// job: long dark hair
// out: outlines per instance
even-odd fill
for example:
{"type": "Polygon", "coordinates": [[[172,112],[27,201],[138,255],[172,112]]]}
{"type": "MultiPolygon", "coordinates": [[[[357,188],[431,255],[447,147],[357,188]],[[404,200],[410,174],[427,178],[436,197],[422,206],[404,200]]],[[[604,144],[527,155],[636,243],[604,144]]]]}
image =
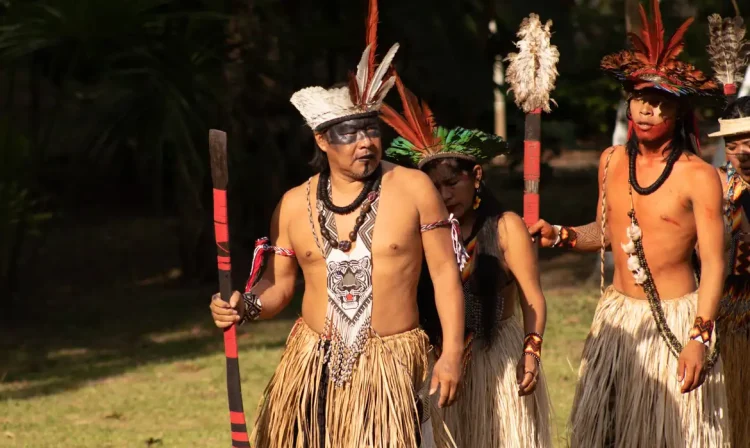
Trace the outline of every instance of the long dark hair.
{"type": "MultiPolygon", "coordinates": [[[[464,285],[466,330],[474,332],[474,337],[476,341],[489,345],[491,337],[497,326],[499,315],[500,302],[499,289],[507,284],[508,277],[501,266],[502,254],[499,246],[498,235],[498,222],[506,210],[482,181],[479,193],[480,205],[476,212],[476,219],[470,235],[464,240],[467,242],[476,237],[477,241],[474,254],[474,269],[471,277],[464,285]]],[[[418,286],[417,297],[421,325],[429,337],[432,344],[438,345],[442,344],[442,331],[435,303],[434,288],[426,265],[424,261],[418,286]]],[[[422,170],[428,171],[432,164],[440,163],[447,164],[458,172],[472,173],[475,163],[458,159],[439,159],[427,164],[422,170]]]]}

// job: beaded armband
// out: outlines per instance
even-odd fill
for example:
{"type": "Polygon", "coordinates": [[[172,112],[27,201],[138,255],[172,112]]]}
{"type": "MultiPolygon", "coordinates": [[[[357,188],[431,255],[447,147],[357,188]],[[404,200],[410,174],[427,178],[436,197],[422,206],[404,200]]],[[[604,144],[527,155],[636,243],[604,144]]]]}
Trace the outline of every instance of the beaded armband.
{"type": "Polygon", "coordinates": [[[576,246],[577,242],[577,233],[572,227],[562,226],[556,226],[558,231],[558,237],[556,241],[553,246],[555,248],[561,247],[566,248],[572,248],[576,246]]]}
{"type": "Polygon", "coordinates": [[[710,320],[704,321],[702,317],[696,317],[693,327],[689,332],[689,336],[691,340],[696,340],[702,343],[707,347],[709,346],[711,340],[711,336],[714,328],[714,322],[710,320]]]}
{"type": "Polygon", "coordinates": [[[523,356],[531,356],[536,359],[537,363],[541,363],[541,353],[543,340],[542,336],[535,332],[531,332],[526,335],[524,339],[524,343],[523,356]]]}
{"type": "Polygon", "coordinates": [[[259,296],[251,292],[247,292],[242,295],[242,299],[244,306],[244,310],[242,319],[240,321],[240,325],[241,325],[248,321],[253,321],[258,320],[262,311],[262,304],[259,296]]]}
{"type": "Polygon", "coordinates": [[[420,232],[422,233],[443,227],[450,227],[451,231],[451,236],[454,253],[456,256],[456,260],[459,266],[459,270],[462,270],[468,261],[469,256],[463,244],[460,225],[457,219],[451,214],[448,219],[439,221],[432,223],[420,225],[420,232]]]}

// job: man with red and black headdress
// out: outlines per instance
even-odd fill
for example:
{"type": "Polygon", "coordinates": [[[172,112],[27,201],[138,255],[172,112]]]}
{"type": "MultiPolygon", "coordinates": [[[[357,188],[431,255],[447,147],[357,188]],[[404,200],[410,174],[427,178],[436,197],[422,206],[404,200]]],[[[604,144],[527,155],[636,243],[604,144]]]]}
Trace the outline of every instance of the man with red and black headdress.
{"type": "Polygon", "coordinates": [[[724,279],[722,188],[715,169],[699,158],[698,133],[689,97],[715,94],[718,85],[693,66],[677,59],[684,46],[682,38],[692,19],[688,19],[669,40],[665,40],[658,0],[652,0],[653,17],[649,20],[641,5],[642,29],[640,36],[631,34],[632,49],[603,58],[602,68],[622,83],[629,100],[630,135],[627,144],[606,149],[600,159],[597,222],[578,227],[553,226],[541,221],[529,229],[546,247],[564,247],[582,251],[598,251],[611,246],[615,261],[614,284],[603,291],[583,353],[579,381],[571,417],[571,447],[633,446],[684,447],[720,447],[729,445],[722,364],[717,352],[714,328],[724,279]],[[700,286],[696,285],[692,254],[698,241],[702,268],[700,286]]]}

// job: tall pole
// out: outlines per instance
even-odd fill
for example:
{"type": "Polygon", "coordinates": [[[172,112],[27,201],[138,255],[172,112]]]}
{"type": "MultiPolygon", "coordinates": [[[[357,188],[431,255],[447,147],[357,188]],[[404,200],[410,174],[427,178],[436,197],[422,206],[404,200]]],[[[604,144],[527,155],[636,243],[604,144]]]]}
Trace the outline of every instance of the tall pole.
{"type": "MultiPolygon", "coordinates": [[[[502,56],[496,54],[493,67],[494,119],[494,133],[507,141],[506,107],[505,102],[505,96],[502,89],[504,84],[504,72],[502,60],[502,56]]],[[[496,21],[494,19],[489,22],[489,30],[492,36],[496,35],[497,31],[496,21]]]]}
{"type": "MultiPolygon", "coordinates": [[[[222,300],[229,302],[233,291],[231,279],[231,260],[229,238],[229,229],[227,201],[228,170],[227,155],[227,137],[225,132],[211,129],[209,133],[209,146],[213,187],[215,237],[217,248],[217,258],[220,293],[222,300]]],[[[233,448],[250,448],[242,399],[236,331],[237,326],[233,325],[224,330],[224,341],[226,364],[227,387],[232,445],[233,448]]]]}
{"type": "Polygon", "coordinates": [[[524,19],[517,34],[521,41],[515,43],[520,52],[507,55],[510,62],[506,73],[508,81],[515,96],[515,104],[526,113],[524,139],[524,199],[523,218],[528,227],[539,221],[540,211],[539,199],[541,148],[541,112],[551,112],[550,102],[554,102],[549,96],[555,85],[555,81],[558,74],[556,67],[559,60],[559,53],[556,47],[550,44],[552,21],[547,21],[543,26],[538,15],[532,13],[529,17],[524,19]]]}

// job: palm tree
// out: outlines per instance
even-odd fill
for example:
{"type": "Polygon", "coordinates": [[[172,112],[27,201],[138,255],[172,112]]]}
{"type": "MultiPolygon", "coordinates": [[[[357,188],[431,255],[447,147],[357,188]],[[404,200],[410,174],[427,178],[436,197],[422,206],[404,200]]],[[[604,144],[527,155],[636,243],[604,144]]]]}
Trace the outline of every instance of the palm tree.
{"type": "Polygon", "coordinates": [[[4,66],[28,74],[30,106],[29,118],[18,126],[27,130],[39,173],[62,153],[72,160],[73,169],[84,161],[94,161],[100,169],[116,171],[121,168],[112,164],[118,154],[129,151],[138,169],[137,175],[151,186],[154,207],[159,211],[164,206],[164,186],[173,190],[178,211],[184,275],[194,275],[199,264],[198,251],[199,241],[211,241],[204,237],[211,226],[204,205],[208,188],[204,170],[207,165],[206,137],[208,129],[226,122],[223,105],[223,64],[226,52],[225,33],[226,16],[222,14],[223,2],[209,0],[197,1],[188,6],[177,0],[37,0],[11,3],[0,26],[0,60],[4,66]]]}

